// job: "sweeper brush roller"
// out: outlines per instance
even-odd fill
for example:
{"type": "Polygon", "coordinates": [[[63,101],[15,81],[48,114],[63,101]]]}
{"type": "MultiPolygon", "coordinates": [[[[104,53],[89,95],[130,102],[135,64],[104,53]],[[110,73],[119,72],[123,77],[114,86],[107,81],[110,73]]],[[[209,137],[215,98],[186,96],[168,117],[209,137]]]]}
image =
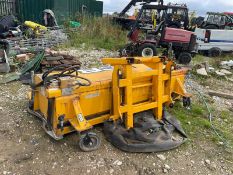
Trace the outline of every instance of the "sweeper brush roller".
{"type": "Polygon", "coordinates": [[[81,150],[86,151],[92,151],[98,149],[101,144],[99,136],[90,130],[96,125],[103,124],[105,137],[116,147],[124,151],[131,152],[155,152],[173,149],[184,143],[187,137],[178,120],[166,112],[166,107],[172,107],[176,100],[181,100],[190,101],[190,96],[184,88],[184,81],[187,70],[183,69],[178,69],[173,61],[163,57],[156,57],[146,58],[136,57],[134,58],[103,58],[102,63],[112,66],[107,68],[87,70],[80,70],[80,66],[75,66],[71,67],[66,65],[60,66],[44,73],[34,75],[32,83],[28,111],[42,120],[45,131],[52,137],[57,140],[61,139],[67,134],[73,132],[77,132],[79,136],[79,145],[81,150]]]}

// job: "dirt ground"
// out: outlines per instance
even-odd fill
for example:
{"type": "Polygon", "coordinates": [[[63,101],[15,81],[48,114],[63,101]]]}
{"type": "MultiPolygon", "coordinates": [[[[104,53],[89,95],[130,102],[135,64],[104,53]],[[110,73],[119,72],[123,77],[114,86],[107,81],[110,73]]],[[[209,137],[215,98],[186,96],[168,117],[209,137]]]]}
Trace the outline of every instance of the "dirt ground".
{"type": "Polygon", "coordinates": [[[0,85],[0,174],[7,175],[40,175],[61,175],[65,174],[69,175],[86,174],[101,175],[105,174],[146,175],[171,174],[176,175],[193,175],[197,174],[202,175],[233,175],[233,163],[229,157],[233,157],[232,153],[226,151],[224,147],[213,142],[202,139],[198,139],[198,135],[194,138],[189,138],[188,142],[177,149],[161,153],[149,153],[145,154],[139,153],[125,153],[113,147],[110,143],[105,140],[100,126],[95,129],[98,134],[101,135],[102,141],[101,147],[96,151],[88,153],[81,151],[78,147],[78,135],[75,133],[68,135],[61,141],[55,141],[48,136],[41,127],[41,121],[27,113],[27,92],[29,87],[21,84],[20,82],[15,82],[5,85],[0,85]]]}

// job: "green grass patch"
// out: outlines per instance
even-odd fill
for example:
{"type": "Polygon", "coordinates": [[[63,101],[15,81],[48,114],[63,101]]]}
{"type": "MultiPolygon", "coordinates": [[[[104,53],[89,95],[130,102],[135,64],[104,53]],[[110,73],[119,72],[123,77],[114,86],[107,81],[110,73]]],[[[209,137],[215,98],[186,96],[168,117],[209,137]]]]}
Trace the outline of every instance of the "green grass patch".
{"type": "Polygon", "coordinates": [[[194,137],[197,133],[202,132],[203,132],[203,129],[210,129],[210,124],[208,121],[207,117],[208,115],[203,106],[197,104],[193,104],[191,108],[189,109],[184,108],[180,103],[177,103],[174,107],[170,112],[174,115],[180,120],[183,125],[184,128],[188,134],[189,135],[193,135],[194,137]],[[199,129],[201,128],[202,130],[199,129]]]}
{"type": "Polygon", "coordinates": [[[81,24],[82,26],[76,30],[72,31],[68,29],[70,38],[69,42],[64,45],[64,47],[78,47],[91,48],[102,49],[113,50],[117,50],[124,46],[127,42],[127,32],[122,30],[121,27],[113,23],[112,19],[108,17],[91,17],[85,16],[87,17],[83,17],[78,20],[81,24]]]}
{"type": "Polygon", "coordinates": [[[217,111],[213,109],[214,117],[213,125],[214,125],[217,131],[223,138],[228,145],[233,148],[233,124],[232,126],[233,120],[233,113],[229,111],[223,110],[225,111],[217,111]]]}
{"type": "Polygon", "coordinates": [[[176,103],[176,104],[173,109],[169,109],[169,112],[176,116],[178,120],[182,123],[182,125],[188,136],[191,140],[207,140],[214,141],[217,145],[221,142],[227,143],[226,144],[227,148],[231,148],[230,149],[233,154],[233,133],[232,135],[233,129],[233,125],[232,127],[233,119],[233,113],[229,111],[218,111],[212,108],[211,107],[213,117],[213,121],[212,123],[214,127],[217,132],[223,139],[219,138],[212,127],[208,117],[209,117],[208,111],[207,110],[205,106],[201,102],[199,103],[193,103],[190,109],[187,109],[183,107],[180,103],[176,103]]]}

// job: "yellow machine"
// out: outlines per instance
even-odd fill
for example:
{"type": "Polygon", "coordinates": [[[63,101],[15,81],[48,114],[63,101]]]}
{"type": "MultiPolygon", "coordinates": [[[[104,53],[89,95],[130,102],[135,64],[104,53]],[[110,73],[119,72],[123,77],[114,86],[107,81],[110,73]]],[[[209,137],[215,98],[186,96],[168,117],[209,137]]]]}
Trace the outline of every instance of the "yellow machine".
{"type": "Polygon", "coordinates": [[[95,125],[104,123],[104,132],[107,139],[115,146],[122,150],[132,152],[151,152],[162,151],[172,149],[180,145],[186,140],[186,136],[179,122],[173,117],[166,112],[166,107],[172,107],[176,100],[183,98],[185,106],[190,104],[190,94],[186,93],[184,86],[184,80],[187,70],[181,69],[176,69],[174,62],[163,57],[142,58],[136,57],[134,58],[103,58],[101,62],[112,66],[107,69],[81,70],[76,66],[70,67],[66,65],[59,66],[42,74],[36,74],[33,78],[32,88],[29,105],[29,112],[34,115],[42,119],[44,128],[49,135],[58,140],[63,138],[64,135],[75,131],[80,133],[79,145],[82,151],[91,151],[97,149],[100,145],[100,140],[98,136],[90,131],[95,125]]]}

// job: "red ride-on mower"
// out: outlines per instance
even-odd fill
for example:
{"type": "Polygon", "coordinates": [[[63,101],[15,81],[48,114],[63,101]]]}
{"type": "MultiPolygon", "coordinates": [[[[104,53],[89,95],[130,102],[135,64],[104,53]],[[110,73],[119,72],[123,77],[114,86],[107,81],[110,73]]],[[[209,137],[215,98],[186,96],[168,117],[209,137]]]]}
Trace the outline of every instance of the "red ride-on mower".
{"type": "Polygon", "coordinates": [[[197,51],[196,35],[192,32],[181,29],[175,28],[166,27],[163,21],[158,24],[158,25],[155,30],[152,31],[147,33],[145,39],[141,40],[139,38],[139,29],[137,24],[136,23],[130,32],[129,31],[128,37],[131,42],[124,47],[124,48],[120,50],[120,55],[123,56],[140,56],[147,57],[156,56],[157,54],[157,48],[159,47],[166,48],[167,52],[170,46],[174,52],[175,57],[179,62],[181,64],[189,64],[197,51]]]}

